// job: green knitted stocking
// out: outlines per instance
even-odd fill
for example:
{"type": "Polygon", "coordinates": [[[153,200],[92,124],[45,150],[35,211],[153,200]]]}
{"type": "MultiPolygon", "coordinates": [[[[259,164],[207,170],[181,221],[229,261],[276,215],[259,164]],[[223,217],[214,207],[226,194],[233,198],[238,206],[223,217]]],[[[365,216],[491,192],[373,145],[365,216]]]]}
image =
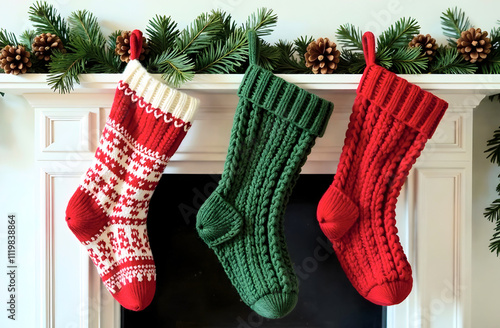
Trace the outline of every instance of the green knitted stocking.
{"type": "Polygon", "coordinates": [[[240,99],[234,119],[229,148],[222,177],[217,188],[199,210],[197,217],[197,229],[200,236],[215,252],[229,277],[244,302],[260,315],[270,318],[278,318],[286,315],[293,309],[297,301],[298,285],[286,246],[283,228],[284,213],[289,196],[317,136],[322,136],[333,108],[333,104],[275,76],[270,72],[256,65],[256,36],[249,32],[250,54],[250,65],[246,72],[238,92],[240,99]]]}

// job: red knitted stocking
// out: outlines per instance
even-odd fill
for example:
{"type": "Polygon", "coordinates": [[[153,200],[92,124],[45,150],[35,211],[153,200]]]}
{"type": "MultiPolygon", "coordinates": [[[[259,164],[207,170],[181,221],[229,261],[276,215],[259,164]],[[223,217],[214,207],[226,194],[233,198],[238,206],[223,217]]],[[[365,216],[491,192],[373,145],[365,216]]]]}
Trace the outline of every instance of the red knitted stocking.
{"type": "Polygon", "coordinates": [[[126,68],[115,94],[114,102],[106,124],[92,165],[84,176],[80,185],[70,200],[66,212],[66,219],[68,226],[82,244],[84,244],[104,283],[115,299],[126,308],[133,310],[142,310],[151,302],[155,292],[156,274],[152,253],[149,245],[146,224],[147,215],[150,199],[169,159],[175,152],[191,124],[191,119],[197,107],[197,100],[170,88],[149,75],[137,60],[141,46],[142,34],[136,30],[131,35],[131,59],[126,68]]]}
{"type": "Polygon", "coordinates": [[[410,169],[424,148],[427,139],[431,138],[447,107],[447,103],[379,66],[375,64],[375,41],[372,33],[368,32],[363,36],[363,44],[367,65],[357,91],[357,97],[354,104],[338,168],[332,184],[322,198],[319,204],[317,213],[320,226],[325,234],[332,242],[340,262],[351,282],[361,295],[376,304],[385,305],[397,304],[404,300],[411,290],[412,285],[411,268],[401,247],[395,225],[395,207],[399,193],[410,169]]]}

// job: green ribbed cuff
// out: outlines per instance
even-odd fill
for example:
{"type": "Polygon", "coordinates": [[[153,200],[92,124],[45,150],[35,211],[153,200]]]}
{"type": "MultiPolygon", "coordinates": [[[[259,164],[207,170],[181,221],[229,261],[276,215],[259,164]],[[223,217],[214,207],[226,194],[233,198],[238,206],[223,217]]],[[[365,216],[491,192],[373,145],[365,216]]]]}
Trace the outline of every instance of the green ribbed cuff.
{"type": "Polygon", "coordinates": [[[331,114],[333,110],[333,103],[319,97],[303,89],[276,76],[271,72],[256,65],[250,65],[245,74],[241,83],[238,93],[240,98],[244,98],[286,120],[316,136],[323,136],[331,114]]]}

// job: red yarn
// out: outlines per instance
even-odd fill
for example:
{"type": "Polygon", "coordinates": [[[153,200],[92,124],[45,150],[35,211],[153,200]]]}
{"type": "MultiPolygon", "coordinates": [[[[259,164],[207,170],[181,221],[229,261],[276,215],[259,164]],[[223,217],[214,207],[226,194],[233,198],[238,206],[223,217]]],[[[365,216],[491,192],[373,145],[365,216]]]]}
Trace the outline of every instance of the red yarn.
{"type": "Polygon", "coordinates": [[[317,216],[322,230],[332,243],[342,267],[353,285],[361,295],[374,303],[387,306],[402,302],[410,292],[412,287],[411,267],[407,260],[397,235],[395,212],[397,198],[411,168],[423,149],[426,142],[433,134],[448,106],[446,102],[401,78],[380,66],[375,64],[375,38],[371,32],[366,32],[362,41],[367,65],[359,85],[337,171],[332,184],[319,202],[317,216]]]}
{"type": "Polygon", "coordinates": [[[130,35],[130,60],[138,59],[140,56],[141,51],[142,47],[142,33],[141,31],[136,29],[137,30],[132,31],[130,35]]]}
{"type": "MultiPolygon", "coordinates": [[[[156,284],[156,269],[148,238],[146,223],[150,200],[170,157],[174,154],[190,127],[190,122],[198,104],[197,100],[176,90],[171,89],[151,76],[138,61],[130,61],[117,88],[113,104],[92,163],[69,202],[66,211],[66,221],[71,231],[86,248],[103,282],[114,298],[125,308],[136,311],[141,310],[148,306],[154,297],[156,284]]],[[[140,49],[141,34],[134,30],[131,39],[132,50],[140,49]]]]}

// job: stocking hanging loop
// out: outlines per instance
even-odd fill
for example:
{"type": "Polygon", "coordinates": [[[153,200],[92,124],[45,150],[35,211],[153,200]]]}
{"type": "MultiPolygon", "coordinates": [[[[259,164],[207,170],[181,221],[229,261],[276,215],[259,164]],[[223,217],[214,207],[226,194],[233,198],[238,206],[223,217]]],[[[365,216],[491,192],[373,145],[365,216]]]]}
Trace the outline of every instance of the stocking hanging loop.
{"type": "Polygon", "coordinates": [[[256,65],[258,60],[258,38],[255,31],[254,30],[250,30],[247,34],[248,41],[249,45],[249,62],[251,65],[254,64],[256,65]]]}
{"type": "Polygon", "coordinates": [[[375,64],[375,59],[376,55],[375,50],[375,40],[374,36],[372,32],[365,32],[362,38],[362,42],[365,59],[367,66],[374,64],[375,64]]]}
{"type": "Polygon", "coordinates": [[[142,48],[142,33],[141,31],[136,29],[136,30],[132,31],[130,35],[130,60],[138,59],[140,56],[142,48]]]}

